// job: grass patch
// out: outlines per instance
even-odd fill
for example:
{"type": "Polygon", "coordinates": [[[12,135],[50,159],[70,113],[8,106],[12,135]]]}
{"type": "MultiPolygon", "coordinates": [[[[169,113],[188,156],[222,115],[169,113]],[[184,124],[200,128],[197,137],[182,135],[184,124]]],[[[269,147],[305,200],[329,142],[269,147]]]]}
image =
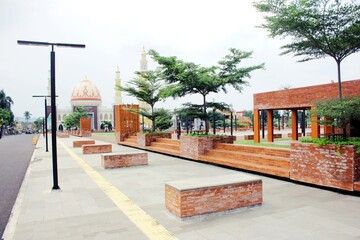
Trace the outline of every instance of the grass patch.
{"type": "Polygon", "coordinates": [[[253,146],[271,147],[282,148],[290,149],[290,145],[276,144],[264,142],[258,143],[254,143],[254,141],[252,140],[245,140],[243,141],[235,141],[234,144],[246,145],[253,146]]]}
{"type": "Polygon", "coordinates": [[[115,136],[115,132],[99,132],[95,133],[92,133],[93,135],[98,136],[115,136]]]}

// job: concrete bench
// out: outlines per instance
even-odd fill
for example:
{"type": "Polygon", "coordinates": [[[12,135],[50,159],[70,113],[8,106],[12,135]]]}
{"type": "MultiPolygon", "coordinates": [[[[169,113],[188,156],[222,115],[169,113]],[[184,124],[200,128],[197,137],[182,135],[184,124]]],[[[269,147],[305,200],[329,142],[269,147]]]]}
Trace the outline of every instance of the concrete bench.
{"type": "Polygon", "coordinates": [[[110,144],[94,144],[90,145],[84,145],[82,146],[83,154],[91,154],[104,153],[108,153],[112,152],[112,145],[110,144]]]}
{"type": "Polygon", "coordinates": [[[113,168],[117,168],[134,166],[143,165],[148,165],[148,154],[146,153],[109,153],[105,154],[101,154],[101,165],[104,169],[113,168]]]}
{"type": "Polygon", "coordinates": [[[81,146],[86,145],[95,144],[95,140],[81,140],[79,141],[73,141],[73,147],[76,148],[83,147],[81,146]]]}
{"type": "Polygon", "coordinates": [[[262,180],[259,178],[238,174],[201,178],[190,179],[179,181],[170,182],[165,184],[165,203],[167,209],[178,217],[183,218],[204,214],[235,209],[244,207],[248,207],[262,204],[262,180]]]}

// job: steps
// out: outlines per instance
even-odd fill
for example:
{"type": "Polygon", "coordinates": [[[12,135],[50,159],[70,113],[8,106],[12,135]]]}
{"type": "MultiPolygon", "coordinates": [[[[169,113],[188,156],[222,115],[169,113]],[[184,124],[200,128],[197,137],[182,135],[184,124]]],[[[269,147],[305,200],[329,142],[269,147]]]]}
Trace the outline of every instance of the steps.
{"type": "Polygon", "coordinates": [[[241,145],[225,144],[215,144],[214,149],[206,150],[204,155],[199,156],[200,161],[208,162],[246,170],[258,172],[266,174],[273,175],[280,177],[289,178],[290,166],[290,151],[287,149],[269,148],[246,146],[241,145]]]}
{"type": "Polygon", "coordinates": [[[147,147],[146,149],[153,151],[167,154],[175,156],[180,156],[180,142],[179,140],[175,140],[162,138],[157,138],[156,141],[151,143],[151,146],[147,147]]]}
{"type": "MultiPolygon", "coordinates": [[[[199,156],[199,161],[207,162],[241,169],[267,174],[285,178],[289,178],[290,168],[290,149],[260,147],[219,143],[214,145],[214,149],[205,150],[204,154],[199,156]]],[[[175,156],[180,156],[180,141],[176,140],[161,138],[157,138],[156,141],[152,142],[151,146],[143,147],[143,149],[170,155],[175,156]]],[[[120,143],[128,146],[139,147],[137,144],[137,136],[132,136],[120,143]]]]}
{"type": "Polygon", "coordinates": [[[126,137],[125,141],[120,142],[121,145],[124,145],[134,147],[138,147],[137,140],[137,136],[131,136],[127,138],[126,137]]]}

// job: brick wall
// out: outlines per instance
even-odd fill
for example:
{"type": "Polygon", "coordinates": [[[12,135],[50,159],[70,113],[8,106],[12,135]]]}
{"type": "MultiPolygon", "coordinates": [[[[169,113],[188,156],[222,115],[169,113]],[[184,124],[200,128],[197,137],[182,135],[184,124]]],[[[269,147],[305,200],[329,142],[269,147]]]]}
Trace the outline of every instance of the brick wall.
{"type": "Polygon", "coordinates": [[[149,146],[152,144],[150,143],[156,141],[157,138],[164,138],[171,139],[171,133],[138,133],[137,136],[138,141],[138,145],[142,147],[149,146]]]}
{"type": "Polygon", "coordinates": [[[198,156],[204,154],[206,148],[207,149],[212,149],[213,147],[213,139],[210,137],[205,137],[185,136],[181,136],[180,143],[180,156],[183,157],[191,159],[198,160],[198,156]]]}
{"type": "Polygon", "coordinates": [[[354,181],[358,181],[360,176],[359,169],[359,154],[356,154],[356,148],[353,146],[342,146],[339,148],[335,145],[316,146],[315,144],[305,143],[291,143],[290,160],[291,167],[290,168],[290,178],[294,180],[324,186],[346,190],[353,191],[354,181]]]}
{"type": "MultiPolygon", "coordinates": [[[[314,102],[321,100],[336,98],[338,97],[338,83],[331,83],[329,84],[325,84],[313,86],[298,88],[292,88],[292,89],[269,92],[254,94],[254,109],[284,109],[299,108],[303,107],[307,108],[313,105],[314,102]]],[[[349,96],[360,96],[360,80],[353,80],[351,81],[342,81],[342,92],[344,97],[349,96]]]]}
{"type": "Polygon", "coordinates": [[[90,154],[103,153],[107,153],[112,152],[112,145],[110,144],[96,144],[92,145],[84,145],[82,146],[83,154],[90,154]]]}
{"type": "Polygon", "coordinates": [[[241,183],[230,185],[196,189],[192,189],[184,191],[180,191],[169,185],[165,185],[166,204],[166,208],[177,216],[181,218],[194,216],[209,213],[234,209],[249,206],[261,204],[263,200],[262,197],[262,180],[251,182],[241,183]]]}
{"type": "Polygon", "coordinates": [[[82,147],[84,145],[95,144],[95,140],[83,140],[79,141],[73,141],[73,147],[75,148],[82,147]]]}
{"type": "Polygon", "coordinates": [[[233,143],[237,137],[233,136],[206,136],[202,137],[194,136],[181,136],[180,141],[180,156],[186,158],[197,160],[199,155],[203,155],[207,149],[212,149],[214,144],[221,143],[233,143]]]}
{"type": "Polygon", "coordinates": [[[148,154],[146,153],[133,153],[121,154],[116,153],[112,154],[103,154],[101,157],[101,166],[106,169],[111,168],[129,167],[132,166],[147,165],[148,163],[148,154]]]}

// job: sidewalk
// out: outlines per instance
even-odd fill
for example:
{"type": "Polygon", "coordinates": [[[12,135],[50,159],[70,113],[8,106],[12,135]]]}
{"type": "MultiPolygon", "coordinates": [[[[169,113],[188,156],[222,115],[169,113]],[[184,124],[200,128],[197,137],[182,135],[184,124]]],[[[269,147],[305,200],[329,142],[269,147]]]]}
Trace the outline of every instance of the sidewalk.
{"type": "MultiPolygon", "coordinates": [[[[149,153],[149,165],[145,166],[120,169],[105,170],[100,167],[100,154],[90,155],[83,155],[80,148],[72,148],[72,141],[80,138],[58,139],[59,191],[52,191],[52,168],[51,149],[47,154],[44,149],[45,141],[41,136],[35,151],[4,236],[5,240],[15,239],[19,240],[32,239],[36,240],[45,239],[150,239],[302,239],[360,239],[360,198],[260,176],[263,180],[263,192],[264,202],[262,206],[227,213],[213,214],[181,221],[165,209],[164,186],[165,182],[192,178],[233,174],[235,171],[215,166],[198,163],[154,153],[149,153]]],[[[125,147],[113,144],[113,152],[141,152],[142,150],[125,147]]]]}

